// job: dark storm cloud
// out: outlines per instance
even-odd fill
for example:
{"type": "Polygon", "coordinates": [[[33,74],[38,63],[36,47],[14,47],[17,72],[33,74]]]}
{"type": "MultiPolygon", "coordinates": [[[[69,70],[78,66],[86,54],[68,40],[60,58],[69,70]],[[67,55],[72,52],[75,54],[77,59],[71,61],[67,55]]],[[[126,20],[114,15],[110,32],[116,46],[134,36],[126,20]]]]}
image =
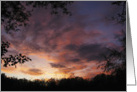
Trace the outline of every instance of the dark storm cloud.
{"type": "Polygon", "coordinates": [[[108,54],[107,53],[107,49],[101,45],[99,44],[89,44],[87,45],[81,45],[77,51],[79,54],[79,56],[85,59],[87,59],[87,61],[97,60],[98,61],[103,59],[102,55],[108,54]]]}
{"type": "Polygon", "coordinates": [[[65,66],[60,64],[50,63],[51,67],[56,68],[65,68],[65,66]]]}
{"type": "Polygon", "coordinates": [[[70,44],[68,45],[67,45],[63,48],[70,50],[76,50],[78,47],[74,44],[70,44]]]}
{"type": "Polygon", "coordinates": [[[68,56],[70,55],[66,56],[65,61],[66,62],[73,62],[74,63],[82,61],[81,60],[81,58],[76,58],[72,56],[68,56]]]}
{"type": "Polygon", "coordinates": [[[79,62],[81,60],[77,58],[73,58],[75,59],[70,59],[70,61],[75,62],[79,62]]]}
{"type": "Polygon", "coordinates": [[[104,59],[102,55],[104,55],[108,53],[107,49],[105,49],[107,48],[100,44],[83,44],[79,46],[73,45],[75,44],[72,44],[65,46],[65,49],[74,51],[74,52],[78,53],[78,56],[76,56],[80,58],[76,58],[72,59],[68,58],[69,59],[65,58],[68,59],[65,61],[69,61],[76,62],[83,60],[81,59],[86,59],[88,61],[93,61],[91,60],[99,61],[104,59]]]}

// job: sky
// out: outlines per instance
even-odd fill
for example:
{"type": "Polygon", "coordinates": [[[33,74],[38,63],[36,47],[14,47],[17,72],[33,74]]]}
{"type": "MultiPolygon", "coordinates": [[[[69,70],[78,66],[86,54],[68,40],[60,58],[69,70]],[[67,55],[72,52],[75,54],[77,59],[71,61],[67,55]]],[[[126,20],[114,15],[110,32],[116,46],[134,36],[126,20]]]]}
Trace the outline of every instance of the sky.
{"type": "Polygon", "coordinates": [[[71,4],[73,5],[67,7],[72,12],[71,16],[63,14],[53,15],[50,14],[50,9],[37,8],[32,12],[32,16],[29,18],[29,22],[27,27],[21,28],[24,30],[17,32],[11,32],[11,34],[7,34],[2,26],[1,30],[1,34],[2,40],[10,42],[10,47],[7,55],[21,53],[26,55],[33,60],[22,65],[18,64],[16,68],[14,67],[3,67],[1,63],[1,69],[2,73],[4,73],[8,76],[13,77],[31,79],[29,80],[38,79],[48,79],[53,78],[57,79],[74,77],[76,76],[86,78],[92,78],[98,74],[103,73],[103,70],[97,68],[98,65],[104,62],[104,59],[100,56],[107,53],[106,48],[116,48],[120,49],[120,45],[119,41],[115,37],[115,35],[121,35],[120,31],[125,28],[125,26],[117,23],[109,19],[110,17],[115,15],[120,9],[116,6],[110,4],[113,2],[101,1],[77,1],[71,4]]]}

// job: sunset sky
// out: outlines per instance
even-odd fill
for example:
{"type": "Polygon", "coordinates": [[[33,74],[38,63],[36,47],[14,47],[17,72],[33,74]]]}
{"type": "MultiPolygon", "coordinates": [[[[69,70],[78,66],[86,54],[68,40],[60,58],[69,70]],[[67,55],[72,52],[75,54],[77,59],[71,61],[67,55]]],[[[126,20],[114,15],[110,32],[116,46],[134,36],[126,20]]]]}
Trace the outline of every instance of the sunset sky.
{"type": "Polygon", "coordinates": [[[42,79],[57,78],[55,79],[67,78],[77,76],[85,78],[91,78],[98,74],[104,72],[100,69],[97,69],[97,66],[105,60],[100,56],[107,53],[106,47],[116,48],[120,49],[120,45],[114,35],[121,35],[120,31],[123,29],[126,29],[124,25],[119,24],[109,19],[112,16],[116,15],[116,13],[122,9],[114,5],[111,5],[112,2],[102,1],[83,1],[85,2],[80,1],[76,1],[69,6],[68,7],[72,14],[72,16],[66,15],[65,14],[53,15],[50,14],[50,9],[38,8],[34,9],[30,18],[29,25],[21,30],[23,31],[15,32],[11,32],[11,34],[7,34],[2,25],[1,32],[1,36],[2,40],[7,41],[11,44],[7,55],[21,53],[26,55],[33,60],[22,65],[18,64],[16,68],[14,67],[3,67],[1,63],[1,69],[2,73],[6,73],[7,76],[12,76],[19,78],[24,78],[33,80],[34,79],[42,79]]]}

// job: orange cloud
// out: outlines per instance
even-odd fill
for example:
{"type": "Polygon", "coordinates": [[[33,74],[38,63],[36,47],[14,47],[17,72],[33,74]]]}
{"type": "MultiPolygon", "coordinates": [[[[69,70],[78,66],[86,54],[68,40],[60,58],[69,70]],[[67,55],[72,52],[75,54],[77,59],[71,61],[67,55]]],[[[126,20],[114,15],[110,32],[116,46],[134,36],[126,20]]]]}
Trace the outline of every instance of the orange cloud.
{"type": "Polygon", "coordinates": [[[30,69],[24,71],[23,69],[21,72],[27,74],[35,76],[38,76],[43,74],[42,70],[34,68],[30,69]]]}
{"type": "Polygon", "coordinates": [[[1,71],[4,72],[8,73],[12,73],[17,69],[14,67],[5,67],[1,66],[1,71]]]}

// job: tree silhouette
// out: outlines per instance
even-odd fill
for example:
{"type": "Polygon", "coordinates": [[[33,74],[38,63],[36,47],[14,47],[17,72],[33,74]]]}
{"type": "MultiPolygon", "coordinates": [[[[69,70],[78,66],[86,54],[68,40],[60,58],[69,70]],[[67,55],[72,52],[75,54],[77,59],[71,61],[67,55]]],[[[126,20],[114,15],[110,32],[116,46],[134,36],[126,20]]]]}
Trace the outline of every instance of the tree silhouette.
{"type": "Polygon", "coordinates": [[[86,80],[80,77],[79,77],[64,79],[57,80],[53,79],[49,79],[49,81],[37,80],[32,81],[25,79],[19,79],[12,77],[8,77],[4,74],[1,74],[2,90],[3,91],[125,91],[126,89],[126,85],[124,76],[121,76],[125,74],[121,72],[119,75],[110,75],[100,74],[96,76],[90,80],[86,80]]]}
{"type": "Polygon", "coordinates": [[[5,67],[10,66],[15,66],[15,68],[17,63],[18,63],[22,64],[28,61],[32,61],[31,60],[30,58],[26,56],[21,54],[13,56],[14,55],[9,55],[8,57],[4,55],[8,52],[8,49],[10,45],[10,43],[2,41],[1,48],[1,62],[4,62],[3,66],[5,67]]]}
{"type": "Polygon", "coordinates": [[[122,8],[120,10],[122,11],[117,12],[115,16],[112,16],[112,19],[118,21],[116,22],[121,24],[125,23],[126,19],[126,1],[116,1],[112,3],[112,5],[116,5],[117,7],[122,8]]]}
{"type": "Polygon", "coordinates": [[[9,48],[10,43],[2,41],[1,48],[1,57],[5,55],[5,53],[9,52],[8,51],[7,48],[9,48]]]}
{"type": "MultiPolygon", "coordinates": [[[[61,10],[63,14],[71,15],[71,13],[72,12],[68,11],[67,6],[71,4],[73,2],[71,1],[2,1],[1,4],[1,24],[4,28],[7,33],[10,33],[10,31],[19,31],[21,26],[26,26],[29,20],[29,16],[30,17],[32,12],[35,8],[40,7],[47,8],[49,5],[51,9],[51,14],[59,14],[57,13],[61,10]],[[32,8],[31,10],[27,10],[27,6],[32,8]]],[[[9,55],[8,57],[4,56],[8,51],[7,49],[8,49],[10,45],[9,42],[6,42],[2,41],[1,46],[1,63],[3,60],[4,64],[3,63],[4,67],[10,66],[14,66],[14,64],[16,68],[16,64],[20,63],[21,64],[28,61],[32,61],[31,60],[30,58],[26,56],[21,54],[13,56],[14,55],[9,55]]]]}
{"type": "MultiPolygon", "coordinates": [[[[123,30],[121,30],[121,35],[115,35],[116,39],[120,42],[121,46],[120,45],[121,49],[122,50],[111,48],[107,48],[108,54],[102,55],[104,58],[106,62],[102,63],[104,64],[99,65],[99,68],[101,65],[101,67],[103,66],[104,71],[107,72],[111,70],[114,72],[111,72],[115,74],[122,70],[125,71],[126,71],[126,32],[123,30]]],[[[111,17],[119,23],[122,24],[124,24],[126,20],[126,2],[124,1],[115,1],[117,2],[113,2],[112,5],[117,5],[117,6],[122,8],[122,12],[121,10],[118,14],[115,14],[118,16],[115,16],[111,17]]]]}
{"type": "Polygon", "coordinates": [[[105,62],[98,67],[103,66],[104,67],[104,71],[109,72],[107,71],[113,70],[115,72],[119,69],[125,70],[126,68],[126,35],[125,31],[122,30],[121,32],[122,34],[120,37],[119,35],[117,36],[116,37],[121,44],[121,50],[113,48],[107,48],[107,50],[108,54],[102,55],[104,58],[106,62],[105,62]]]}

